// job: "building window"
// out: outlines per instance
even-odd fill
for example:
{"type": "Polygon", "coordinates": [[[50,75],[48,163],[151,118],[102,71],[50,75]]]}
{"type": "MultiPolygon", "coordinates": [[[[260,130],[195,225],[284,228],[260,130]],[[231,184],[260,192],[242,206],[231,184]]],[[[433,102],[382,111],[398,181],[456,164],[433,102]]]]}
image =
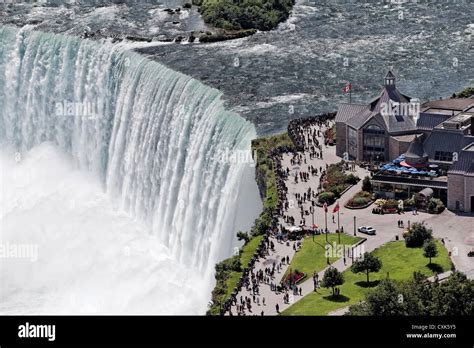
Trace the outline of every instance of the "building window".
{"type": "Polygon", "coordinates": [[[363,146],[364,160],[375,161],[384,161],[385,151],[385,131],[381,128],[375,125],[371,125],[363,129],[363,146]]]}
{"type": "Polygon", "coordinates": [[[348,127],[348,150],[350,158],[357,158],[357,131],[354,129],[350,127],[348,127]]]}
{"type": "Polygon", "coordinates": [[[441,161],[452,162],[453,156],[454,155],[450,152],[442,151],[435,151],[434,161],[441,161]]]}

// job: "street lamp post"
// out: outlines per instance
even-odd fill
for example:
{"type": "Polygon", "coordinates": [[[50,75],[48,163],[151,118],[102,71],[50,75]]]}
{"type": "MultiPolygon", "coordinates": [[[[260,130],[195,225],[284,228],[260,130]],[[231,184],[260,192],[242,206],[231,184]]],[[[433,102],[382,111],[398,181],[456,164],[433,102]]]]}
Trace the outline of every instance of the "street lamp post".
{"type": "Polygon", "coordinates": [[[356,236],[356,216],[354,216],[354,236],[356,236]]]}

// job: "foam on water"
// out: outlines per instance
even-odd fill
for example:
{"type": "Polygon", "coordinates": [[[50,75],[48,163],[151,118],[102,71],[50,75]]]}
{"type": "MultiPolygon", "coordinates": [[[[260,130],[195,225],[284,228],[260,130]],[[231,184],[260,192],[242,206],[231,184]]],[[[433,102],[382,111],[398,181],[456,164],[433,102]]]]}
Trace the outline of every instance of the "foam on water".
{"type": "Polygon", "coordinates": [[[37,246],[37,258],[2,258],[0,262],[0,313],[16,314],[39,313],[60,313],[65,314],[80,313],[138,313],[201,314],[206,310],[208,285],[202,281],[200,270],[177,262],[168,248],[161,243],[156,235],[150,234],[147,226],[125,212],[116,210],[96,176],[77,169],[72,158],[51,144],[44,143],[30,151],[17,163],[14,152],[1,151],[0,156],[0,169],[2,173],[1,227],[1,241],[3,245],[37,246]]]}
{"type": "MultiPolygon", "coordinates": [[[[222,154],[249,153],[251,140],[256,136],[254,126],[237,115],[225,110],[218,91],[125,49],[122,45],[114,45],[58,35],[0,27],[0,142],[30,160],[23,165],[18,175],[30,172],[54,178],[47,183],[34,181],[22,190],[7,192],[2,236],[20,238],[41,244],[40,254],[49,258],[31,266],[31,271],[2,268],[2,301],[5,311],[35,311],[56,313],[59,309],[57,297],[67,296],[77,290],[78,295],[90,294],[78,303],[78,309],[87,311],[85,304],[92,304],[91,310],[99,312],[150,312],[159,313],[204,311],[213,283],[213,269],[216,261],[231,254],[235,245],[235,230],[248,228],[258,211],[258,197],[250,161],[234,161],[222,154]],[[95,179],[79,178],[76,186],[72,177],[64,182],[57,175],[55,166],[67,177],[76,175],[66,170],[52,150],[40,147],[45,143],[70,156],[65,162],[95,179]],[[136,257],[122,258],[120,251],[137,237],[137,247],[148,256],[137,253],[136,257]],[[22,274],[33,275],[35,280],[28,287],[20,284],[29,278],[22,274]],[[148,295],[161,305],[148,306],[148,295]],[[62,210],[70,200],[79,206],[62,210]],[[69,104],[85,107],[70,111],[69,104]],[[78,266],[79,279],[72,274],[78,266]],[[78,262],[81,252],[85,263],[78,262]],[[31,224],[24,226],[30,214],[31,224]],[[108,290],[108,283],[117,285],[108,290]],[[174,304],[176,296],[183,299],[174,304]]],[[[17,177],[6,175],[4,187],[15,187],[17,177]]],[[[5,164],[3,170],[8,173],[11,165],[5,164]]]]}

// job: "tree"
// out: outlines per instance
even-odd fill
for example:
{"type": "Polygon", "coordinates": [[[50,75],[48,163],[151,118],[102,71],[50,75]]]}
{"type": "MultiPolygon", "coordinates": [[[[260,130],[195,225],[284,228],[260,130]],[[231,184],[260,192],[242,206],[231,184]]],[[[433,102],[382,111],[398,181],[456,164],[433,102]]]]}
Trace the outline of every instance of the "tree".
{"type": "Polygon", "coordinates": [[[432,257],[436,257],[438,255],[438,251],[435,243],[431,240],[426,240],[424,243],[423,247],[424,253],[424,257],[429,257],[429,263],[431,266],[431,261],[432,257]]]}
{"type": "Polygon", "coordinates": [[[326,288],[331,288],[332,290],[332,294],[334,297],[334,291],[336,286],[341,285],[344,283],[344,278],[341,272],[339,272],[336,268],[332,267],[329,267],[325,272],[322,281],[322,286],[326,288]]]}
{"type": "Polygon", "coordinates": [[[326,203],[329,205],[333,203],[335,199],[335,194],[332,192],[322,192],[318,197],[318,201],[321,203],[326,203]]]}
{"type": "Polygon", "coordinates": [[[404,295],[400,293],[399,284],[392,280],[384,279],[375,289],[367,294],[365,300],[358,304],[349,307],[348,315],[392,316],[397,315],[408,315],[404,307],[404,295]]]}
{"type": "Polygon", "coordinates": [[[405,238],[405,243],[407,247],[421,247],[426,240],[432,240],[432,230],[427,228],[423,223],[413,223],[407,233],[402,236],[405,238]]]}
{"type": "Polygon", "coordinates": [[[446,281],[438,283],[431,282],[422,274],[415,272],[413,278],[404,281],[384,280],[372,291],[368,293],[363,301],[358,304],[350,306],[348,315],[357,315],[372,316],[381,315],[385,316],[392,315],[425,316],[458,316],[462,315],[469,316],[474,316],[474,280],[470,280],[463,274],[455,271],[446,281]]]}
{"type": "Polygon", "coordinates": [[[474,280],[470,280],[463,274],[459,272],[454,272],[447,280],[437,284],[433,282],[432,286],[430,306],[430,314],[438,316],[456,316],[463,315],[474,316],[474,280]]]}
{"type": "Polygon", "coordinates": [[[354,273],[366,273],[367,279],[367,284],[369,284],[369,272],[377,272],[382,268],[382,263],[380,259],[370,253],[366,252],[363,256],[355,261],[351,267],[351,271],[354,273]]]}
{"type": "Polygon", "coordinates": [[[237,233],[237,237],[239,241],[244,241],[244,244],[247,244],[249,242],[250,238],[250,237],[247,232],[238,231],[237,233]]]}
{"type": "Polygon", "coordinates": [[[367,192],[371,192],[372,190],[372,184],[369,176],[365,176],[362,183],[362,190],[367,192]]]}

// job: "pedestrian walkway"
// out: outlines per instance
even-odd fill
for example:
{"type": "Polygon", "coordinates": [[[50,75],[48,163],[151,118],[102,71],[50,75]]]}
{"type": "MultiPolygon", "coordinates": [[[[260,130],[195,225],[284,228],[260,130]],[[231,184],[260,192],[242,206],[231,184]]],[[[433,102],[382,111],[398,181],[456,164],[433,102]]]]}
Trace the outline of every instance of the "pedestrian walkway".
{"type": "MultiPolygon", "coordinates": [[[[450,213],[442,214],[446,217],[422,213],[415,215],[410,213],[378,215],[371,213],[371,207],[363,209],[351,210],[344,208],[344,204],[356,193],[361,190],[362,180],[349,189],[339,198],[340,214],[340,220],[331,218],[332,207],[329,207],[328,216],[326,220],[324,209],[318,206],[314,206],[314,214],[305,217],[305,227],[310,228],[314,222],[321,229],[325,228],[326,222],[329,232],[334,232],[338,227],[338,222],[346,234],[367,238],[363,245],[363,252],[370,252],[388,242],[401,239],[404,228],[400,228],[398,223],[401,219],[407,227],[411,223],[429,220],[437,224],[449,225],[453,220],[450,213]],[[356,228],[364,225],[373,226],[377,231],[376,235],[366,236],[359,233],[356,228]]],[[[340,158],[335,155],[335,146],[323,146],[323,156],[309,158],[306,153],[301,164],[292,163],[292,154],[287,153],[283,154],[281,164],[283,170],[289,169],[290,173],[295,173],[295,175],[289,175],[284,181],[287,188],[286,198],[291,204],[284,214],[292,217],[297,225],[301,218],[301,211],[297,204],[296,194],[301,194],[310,188],[315,193],[320,183],[320,168],[324,168],[328,165],[340,162],[340,158]],[[309,175],[308,180],[295,182],[294,177],[302,170],[306,171],[309,165],[318,169],[319,176],[309,175]]],[[[277,315],[293,304],[301,300],[305,296],[315,291],[311,273],[306,280],[297,287],[301,289],[301,295],[293,295],[292,291],[289,292],[289,301],[284,301],[285,292],[278,293],[272,290],[270,284],[262,282],[259,285],[259,293],[255,294],[243,287],[236,297],[238,304],[241,297],[253,299],[251,311],[245,310],[244,315],[277,315]]],[[[268,238],[274,243],[274,250],[269,250],[267,254],[256,261],[253,272],[263,271],[274,264],[278,266],[287,255],[291,261],[295,253],[292,242],[279,242],[273,235],[268,238]]],[[[271,283],[279,285],[288,267],[288,263],[282,263],[281,269],[276,271],[271,283]]],[[[452,245],[451,239],[459,240],[458,235],[444,229],[444,232],[435,229],[435,234],[442,233],[447,242],[448,250],[452,245]]],[[[345,265],[342,258],[330,265],[342,272],[349,268],[353,262],[348,258],[345,265]]],[[[365,169],[355,166],[354,174],[361,179],[370,174],[365,169]]],[[[472,269],[470,261],[463,258],[458,261],[462,268],[467,270],[472,269]]],[[[348,306],[330,313],[330,315],[341,315],[347,312],[348,306]]],[[[289,227],[293,225],[286,222],[284,218],[279,215],[278,220],[281,226],[289,227]]],[[[324,144],[323,134],[325,129],[324,125],[321,129],[321,135],[318,139],[320,144],[324,144]]],[[[319,271],[318,275],[320,282],[327,268],[319,271]]],[[[231,309],[233,315],[238,314],[234,304],[231,309]]],[[[304,207],[309,209],[310,202],[306,201],[304,207]]],[[[463,225],[468,221],[464,218],[463,225]]]]}

